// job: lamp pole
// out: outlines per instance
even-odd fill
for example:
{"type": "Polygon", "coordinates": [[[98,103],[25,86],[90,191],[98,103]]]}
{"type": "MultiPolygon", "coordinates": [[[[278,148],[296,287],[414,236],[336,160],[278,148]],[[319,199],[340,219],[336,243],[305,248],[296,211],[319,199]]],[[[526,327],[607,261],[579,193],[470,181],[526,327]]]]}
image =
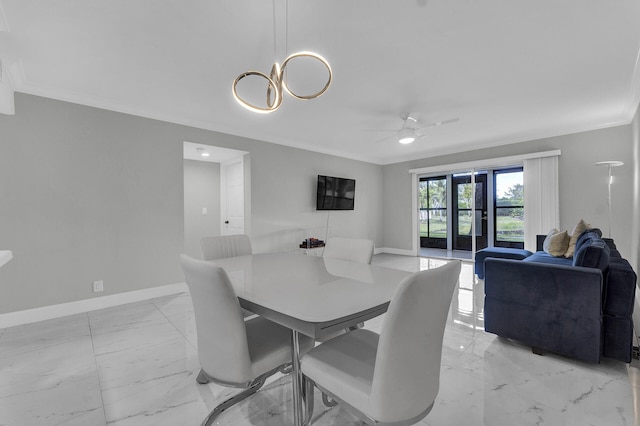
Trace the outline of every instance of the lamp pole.
{"type": "Polygon", "coordinates": [[[623,162],[619,161],[607,160],[609,161],[605,161],[597,162],[596,165],[604,165],[608,166],[608,237],[611,238],[611,231],[612,209],[612,195],[611,191],[612,181],[612,167],[618,167],[623,165],[623,162]]]}

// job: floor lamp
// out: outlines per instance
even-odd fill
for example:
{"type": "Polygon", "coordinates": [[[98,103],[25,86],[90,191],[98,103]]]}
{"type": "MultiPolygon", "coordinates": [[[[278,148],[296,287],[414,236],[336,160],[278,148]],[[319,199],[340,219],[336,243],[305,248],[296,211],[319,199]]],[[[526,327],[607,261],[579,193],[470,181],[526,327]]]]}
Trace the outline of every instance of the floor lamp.
{"type": "Polygon", "coordinates": [[[608,237],[611,238],[611,229],[612,207],[612,198],[611,194],[612,176],[612,167],[618,167],[623,165],[624,163],[620,161],[602,161],[595,164],[599,166],[602,165],[608,166],[608,237]]]}

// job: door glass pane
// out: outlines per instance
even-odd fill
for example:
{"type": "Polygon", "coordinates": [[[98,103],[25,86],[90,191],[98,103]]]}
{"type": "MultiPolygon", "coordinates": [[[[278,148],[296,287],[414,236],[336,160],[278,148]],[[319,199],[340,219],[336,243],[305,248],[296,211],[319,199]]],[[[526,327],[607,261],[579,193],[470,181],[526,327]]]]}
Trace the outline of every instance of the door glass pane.
{"type": "Polygon", "coordinates": [[[471,212],[467,210],[468,211],[458,211],[458,224],[457,235],[470,236],[471,234],[471,212]]]}
{"type": "MultiPolygon", "coordinates": [[[[472,201],[472,183],[465,183],[463,184],[458,184],[458,209],[470,209],[472,201]]],[[[484,209],[484,190],[482,182],[476,182],[475,201],[475,209],[484,209]]]]}
{"type": "Polygon", "coordinates": [[[429,197],[428,202],[428,208],[446,208],[446,179],[436,179],[428,181],[428,193],[429,197]]]}
{"type": "Polygon", "coordinates": [[[464,183],[462,184],[458,184],[458,209],[471,209],[471,196],[472,198],[471,183],[464,183]]]}
{"type": "Polygon", "coordinates": [[[420,181],[418,190],[419,192],[419,208],[424,209],[428,208],[428,181],[420,181]]]}
{"type": "Polygon", "coordinates": [[[429,213],[429,237],[434,238],[446,238],[447,234],[447,215],[446,210],[430,210],[429,213]]]}
{"type": "Polygon", "coordinates": [[[428,235],[428,218],[429,214],[428,210],[424,209],[419,210],[420,236],[423,237],[427,237],[428,235]]]}

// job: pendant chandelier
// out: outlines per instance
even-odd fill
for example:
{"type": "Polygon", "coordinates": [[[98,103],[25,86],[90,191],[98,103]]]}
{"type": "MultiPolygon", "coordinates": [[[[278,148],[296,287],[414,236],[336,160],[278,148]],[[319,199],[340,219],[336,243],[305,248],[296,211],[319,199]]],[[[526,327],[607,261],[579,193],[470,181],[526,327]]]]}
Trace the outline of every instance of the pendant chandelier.
{"type": "MultiPolygon", "coordinates": [[[[281,66],[277,61],[273,64],[269,75],[259,71],[252,70],[241,73],[233,82],[232,87],[233,96],[238,103],[245,108],[256,113],[270,113],[276,111],[282,103],[284,91],[296,99],[305,100],[314,99],[324,94],[331,84],[332,80],[332,70],[327,60],[318,54],[307,51],[302,51],[290,55],[283,61],[281,66]],[[303,95],[296,93],[288,86],[286,68],[293,59],[305,57],[315,59],[321,63],[326,69],[328,73],[328,78],[323,88],[319,91],[313,94],[303,95]],[[243,79],[250,76],[256,76],[265,79],[267,83],[266,94],[266,103],[262,106],[255,105],[245,100],[238,94],[237,87],[238,83],[243,79]]],[[[275,11],[275,0],[274,1],[274,52],[275,50],[276,39],[275,30],[276,26],[275,11]]],[[[287,2],[287,16],[288,14],[288,0],[287,2]]]]}

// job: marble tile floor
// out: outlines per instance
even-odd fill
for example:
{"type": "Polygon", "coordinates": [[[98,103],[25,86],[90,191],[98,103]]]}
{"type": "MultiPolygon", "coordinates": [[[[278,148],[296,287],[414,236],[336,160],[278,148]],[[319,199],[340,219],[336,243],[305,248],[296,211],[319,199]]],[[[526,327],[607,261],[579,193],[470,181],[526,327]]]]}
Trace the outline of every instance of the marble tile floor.
{"type": "MultiPolygon", "coordinates": [[[[0,330],[0,426],[59,425],[89,426],[198,425],[211,407],[238,390],[213,384],[199,385],[194,380],[199,370],[194,319],[189,294],[181,294],[0,330]]],[[[472,264],[464,262],[459,287],[454,296],[444,339],[440,391],[433,410],[419,425],[438,426],[476,425],[506,426],[521,425],[587,426],[638,425],[635,414],[640,400],[640,371],[637,366],[606,360],[595,366],[552,354],[534,355],[528,347],[484,332],[482,320],[482,283],[473,281],[472,264]]],[[[292,424],[290,377],[274,376],[260,392],[225,412],[218,419],[218,425],[239,425],[278,426],[292,424]]],[[[313,426],[360,425],[357,420],[340,407],[324,408],[317,391],[313,426]]],[[[443,260],[376,254],[373,263],[411,271],[439,266],[443,260]]],[[[382,316],[366,323],[365,327],[379,331],[383,320],[382,316]]]]}

